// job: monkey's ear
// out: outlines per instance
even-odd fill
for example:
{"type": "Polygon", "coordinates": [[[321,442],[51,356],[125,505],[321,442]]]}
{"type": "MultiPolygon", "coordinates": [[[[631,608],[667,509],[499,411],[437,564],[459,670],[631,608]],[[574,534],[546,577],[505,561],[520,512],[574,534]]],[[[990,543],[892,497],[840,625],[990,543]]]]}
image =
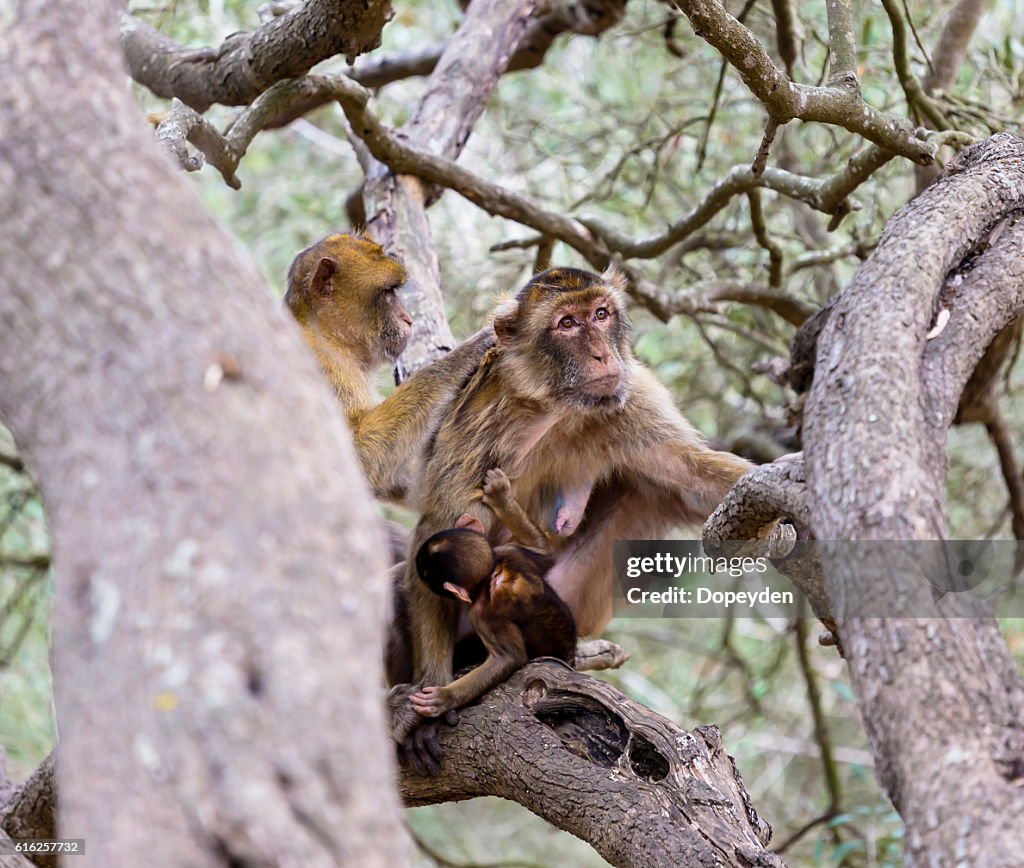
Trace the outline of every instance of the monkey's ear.
{"type": "Polygon", "coordinates": [[[464,513],[455,521],[454,528],[462,528],[470,530],[485,536],[485,529],[481,520],[468,513],[464,513]]]}
{"type": "Polygon", "coordinates": [[[622,293],[626,292],[628,282],[626,276],[617,268],[613,265],[609,265],[601,275],[602,282],[606,285],[611,287],[622,293]]]}
{"type": "Polygon", "coordinates": [[[494,331],[499,343],[507,343],[515,338],[518,318],[518,305],[513,301],[508,301],[499,305],[496,309],[493,324],[494,331]]]}
{"type": "Polygon", "coordinates": [[[313,274],[310,286],[312,293],[316,296],[324,298],[328,297],[332,294],[334,287],[334,278],[338,268],[338,264],[336,260],[330,257],[323,257],[317,264],[313,274]]]}

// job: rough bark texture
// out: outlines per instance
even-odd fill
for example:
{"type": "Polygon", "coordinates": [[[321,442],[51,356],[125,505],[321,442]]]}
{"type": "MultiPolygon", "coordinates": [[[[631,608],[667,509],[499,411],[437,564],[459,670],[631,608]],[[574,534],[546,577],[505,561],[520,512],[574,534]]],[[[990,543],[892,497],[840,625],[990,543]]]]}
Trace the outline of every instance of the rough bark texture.
{"type": "MultiPolygon", "coordinates": [[[[1024,141],[1001,134],[963,153],[949,173],[891,219],[877,248],[833,306],[817,337],[814,377],[803,417],[809,505],[814,535],[821,540],[913,540],[945,537],[945,436],[967,379],[993,336],[1024,308],[1024,226],[1013,222],[994,241],[988,230],[1024,205],[1024,141]],[[951,319],[941,335],[927,341],[944,283],[969,254],[974,261],[954,284],[951,319]],[[992,242],[989,249],[976,253],[986,235],[992,242]]],[[[1018,865],[1024,848],[1022,684],[994,623],[986,619],[915,619],[844,618],[839,614],[839,630],[882,783],[907,823],[906,854],[909,864],[953,864],[1000,866],[1018,865]]],[[[901,568],[886,557],[893,548],[882,546],[858,561],[822,545],[829,599],[840,614],[851,600],[888,599],[901,568]]]]}
{"type": "Polygon", "coordinates": [[[121,28],[121,45],[131,76],[158,96],[168,98],[175,97],[202,113],[213,104],[246,105],[273,84],[284,79],[303,75],[319,62],[338,54],[345,54],[350,62],[359,54],[370,50],[380,45],[380,31],[392,13],[390,0],[308,0],[283,16],[273,18],[254,31],[231,34],[218,49],[198,49],[181,46],[143,22],[129,16],[124,17],[121,28]]]}
{"type": "Polygon", "coordinates": [[[695,866],[760,866],[782,868],[781,859],[766,850],[772,828],[756,814],[732,758],[725,753],[718,730],[710,725],[687,731],[632,701],[611,686],[553,662],[535,662],[481,699],[480,704],[461,710],[459,724],[441,735],[446,758],[440,776],[422,777],[407,769],[400,782],[407,804],[420,805],[491,795],[514,799],[558,827],[587,840],[610,864],[632,868],[695,866]]]}
{"type": "MultiPolygon", "coordinates": [[[[56,837],[56,820],[55,815],[57,802],[56,793],[54,757],[52,752],[25,782],[6,795],[0,790],[0,830],[12,838],[21,839],[39,838],[44,839],[56,837]]],[[[31,861],[45,868],[57,865],[58,861],[55,856],[33,855],[31,861]]]]}
{"type": "Polygon", "coordinates": [[[59,833],[90,840],[79,868],[149,865],[158,849],[160,864],[202,866],[237,864],[390,866],[406,862],[378,685],[384,582],[381,540],[341,417],[292,324],[154,143],[124,83],[116,39],[118,3],[37,2],[21,2],[0,65],[2,80],[19,84],[0,92],[0,186],[6,197],[0,227],[0,408],[40,486],[54,539],[56,704],[61,731],[59,833]],[[60,93],[61,113],[51,111],[52,95],[60,93]]]}
{"type": "MultiPolygon", "coordinates": [[[[461,152],[493,89],[524,34],[534,7],[533,0],[474,0],[460,28],[451,39],[431,75],[411,120],[402,129],[403,136],[415,148],[453,159],[461,152]]],[[[420,178],[396,174],[380,163],[368,166],[364,197],[369,234],[390,252],[402,258],[414,287],[403,295],[403,302],[414,320],[413,336],[396,369],[400,379],[446,352],[454,343],[444,312],[439,266],[431,241],[426,212],[431,190],[420,178]]]]}

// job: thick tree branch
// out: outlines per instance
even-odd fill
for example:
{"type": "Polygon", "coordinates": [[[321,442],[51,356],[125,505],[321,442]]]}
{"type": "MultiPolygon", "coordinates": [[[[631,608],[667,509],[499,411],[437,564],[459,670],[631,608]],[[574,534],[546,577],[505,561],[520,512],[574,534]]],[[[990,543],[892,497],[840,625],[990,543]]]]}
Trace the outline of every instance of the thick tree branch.
{"type": "Polygon", "coordinates": [[[246,105],[277,81],[302,75],[319,62],[342,53],[352,62],[356,55],[379,46],[381,30],[391,14],[390,0],[307,0],[284,15],[272,18],[254,31],[231,34],[218,49],[194,49],[181,46],[136,18],[124,16],[121,27],[121,47],[133,78],[159,96],[167,98],[175,97],[201,113],[213,104],[246,105]]]}
{"type": "MultiPolygon", "coordinates": [[[[812,530],[819,541],[880,540],[851,557],[850,543],[820,543],[829,599],[836,616],[881,782],[907,823],[907,860],[924,865],[956,850],[964,862],[1006,867],[1018,864],[1023,841],[1018,819],[1024,809],[1024,793],[1019,786],[1024,737],[1019,720],[1022,685],[1005,645],[994,637],[995,624],[980,616],[942,619],[920,576],[922,553],[942,551],[882,540],[941,540],[946,536],[944,428],[958,404],[964,364],[945,380],[939,413],[932,396],[935,376],[921,369],[939,336],[928,341],[943,280],[1005,216],[1024,206],[1024,141],[1000,134],[963,152],[949,173],[891,219],[876,249],[832,306],[816,340],[816,368],[804,414],[804,442],[812,530]],[[876,602],[881,613],[900,613],[897,604],[910,599],[923,619],[852,617],[876,602]]],[[[1011,226],[978,261],[1006,256],[1004,277],[1020,293],[1021,271],[1017,229],[1011,226]]],[[[1007,321],[1001,312],[984,329],[997,329],[1007,321]]]]}
{"type": "Polygon", "coordinates": [[[804,461],[801,454],[782,456],[770,464],[758,466],[743,476],[705,523],[702,540],[705,551],[712,556],[754,553],[772,558],[774,566],[793,581],[794,585],[807,597],[815,613],[833,630],[823,573],[815,547],[807,541],[806,528],[810,527],[811,515],[808,504],[804,461]],[[789,519],[805,529],[801,534],[789,526],[789,533],[784,532],[784,526],[772,528],[778,519],[789,519]]]}
{"type": "MultiPolygon", "coordinates": [[[[469,7],[461,26],[450,40],[429,79],[410,121],[402,127],[402,134],[414,148],[452,160],[459,155],[498,80],[521,41],[535,9],[533,0],[476,0],[469,7]]],[[[426,209],[435,193],[420,178],[399,175],[388,165],[365,164],[364,200],[368,233],[390,253],[401,258],[410,277],[402,299],[415,324],[409,344],[395,367],[398,380],[447,351],[454,343],[444,312],[439,265],[431,241],[426,209]]]]}
{"type": "MultiPolygon", "coordinates": [[[[950,319],[944,330],[925,346],[921,367],[922,389],[928,408],[927,420],[940,438],[954,419],[969,381],[995,338],[1024,311],[1024,219],[1017,213],[996,224],[987,237],[988,248],[961,271],[954,272],[947,282],[952,290],[950,319]]],[[[997,371],[990,371],[990,382],[997,371]]]]}
{"type": "Polygon", "coordinates": [[[555,662],[534,662],[482,698],[480,703],[461,710],[459,725],[442,733],[445,756],[439,776],[421,777],[406,769],[399,784],[409,806],[495,795],[517,801],[546,820],[590,843],[604,859],[616,866],[678,866],[682,865],[781,866],[783,862],[766,850],[772,828],[756,814],[733,761],[724,751],[717,728],[699,727],[690,733],[624,696],[607,683],[579,674],[555,662]]]}

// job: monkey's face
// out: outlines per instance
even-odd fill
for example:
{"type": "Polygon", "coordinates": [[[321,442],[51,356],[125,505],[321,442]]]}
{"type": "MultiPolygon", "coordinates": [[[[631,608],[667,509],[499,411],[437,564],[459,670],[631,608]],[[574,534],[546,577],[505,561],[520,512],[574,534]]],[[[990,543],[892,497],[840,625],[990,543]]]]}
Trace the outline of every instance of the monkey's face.
{"type": "Polygon", "coordinates": [[[402,304],[398,294],[401,284],[387,286],[378,290],[374,297],[375,312],[380,324],[380,347],[387,360],[392,362],[396,360],[406,348],[412,331],[412,320],[402,304]]]}
{"type": "Polygon", "coordinates": [[[388,256],[380,245],[360,236],[337,234],[326,238],[299,254],[291,268],[286,300],[299,322],[314,320],[321,330],[347,349],[358,351],[364,364],[371,366],[394,360],[404,351],[412,331],[412,321],[399,299],[399,290],[407,281],[406,271],[395,258],[388,256]]]}
{"type": "Polygon", "coordinates": [[[514,313],[500,314],[494,324],[500,340],[510,349],[514,365],[524,375],[517,378],[541,384],[548,397],[578,409],[622,407],[629,393],[631,351],[629,345],[630,328],[618,284],[620,278],[612,272],[602,276],[573,269],[553,269],[537,276],[519,293],[514,313]]]}

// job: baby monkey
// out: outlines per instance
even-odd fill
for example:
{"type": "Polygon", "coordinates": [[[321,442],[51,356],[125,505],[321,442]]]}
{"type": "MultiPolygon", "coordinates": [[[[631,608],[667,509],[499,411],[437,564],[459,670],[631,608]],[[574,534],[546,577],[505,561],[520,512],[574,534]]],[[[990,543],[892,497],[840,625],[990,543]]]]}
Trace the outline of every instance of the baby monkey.
{"type": "Polygon", "coordinates": [[[417,553],[416,566],[420,579],[436,594],[455,597],[469,606],[467,619],[489,653],[485,662],[446,686],[429,686],[409,698],[414,710],[425,717],[436,717],[470,702],[508,678],[533,658],[549,656],[574,664],[577,633],[571,610],[543,578],[555,562],[547,538],[512,495],[509,478],[497,467],[487,472],[482,500],[511,532],[513,543],[492,547],[483,533],[483,523],[469,514],[461,516],[454,528],[438,532],[425,541],[417,553]]]}

